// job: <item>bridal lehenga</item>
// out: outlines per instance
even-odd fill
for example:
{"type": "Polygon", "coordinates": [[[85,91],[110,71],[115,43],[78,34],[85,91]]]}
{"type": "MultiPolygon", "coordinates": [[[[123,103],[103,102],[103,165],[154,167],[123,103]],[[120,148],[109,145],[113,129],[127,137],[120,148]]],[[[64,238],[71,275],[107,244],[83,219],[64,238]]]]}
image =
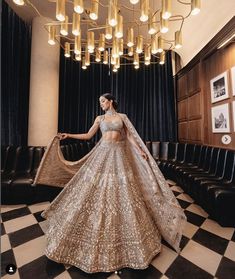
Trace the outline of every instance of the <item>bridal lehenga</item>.
{"type": "MultiPolygon", "coordinates": [[[[60,193],[42,213],[43,217],[47,219],[48,227],[46,234],[47,241],[45,255],[54,261],[75,266],[88,273],[101,272],[111,272],[126,267],[137,269],[146,269],[152,260],[161,251],[161,238],[165,239],[174,249],[178,251],[183,228],[186,218],[182,210],[154,160],[133,126],[125,114],[119,114],[126,129],[134,138],[136,142],[148,156],[148,160],[144,160],[127,138],[124,129],[122,129],[122,140],[117,142],[108,142],[101,139],[91,151],[79,161],[73,162],[65,160],[60,149],[59,140],[56,135],[48,146],[41,163],[35,180],[35,184],[42,184],[65,187],[60,193]]],[[[100,128],[103,133],[105,125],[101,125],[103,120],[100,116],[100,128]]]]}

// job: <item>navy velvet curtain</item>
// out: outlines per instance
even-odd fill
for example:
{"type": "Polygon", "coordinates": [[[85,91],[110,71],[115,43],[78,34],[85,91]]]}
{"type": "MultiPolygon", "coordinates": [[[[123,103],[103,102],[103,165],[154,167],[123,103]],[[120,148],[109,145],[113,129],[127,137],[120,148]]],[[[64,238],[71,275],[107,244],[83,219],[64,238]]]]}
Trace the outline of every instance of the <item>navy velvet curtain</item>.
{"type": "Polygon", "coordinates": [[[60,62],[60,90],[59,113],[59,131],[63,132],[78,133],[86,132],[92,124],[96,116],[102,113],[99,107],[99,95],[109,92],[117,98],[119,105],[118,111],[127,114],[139,133],[143,140],[175,141],[177,139],[176,130],[176,122],[175,99],[172,70],[171,55],[171,51],[167,52],[165,65],[153,64],[146,66],[141,66],[139,70],[135,70],[133,65],[122,65],[117,73],[114,73],[110,70],[108,65],[91,64],[86,70],[81,69],[80,62],[65,58],[61,49],[60,62]]]}
{"type": "Polygon", "coordinates": [[[11,144],[16,145],[27,145],[28,123],[29,101],[29,88],[30,66],[31,36],[31,27],[21,20],[12,10],[5,1],[2,1],[2,15],[1,19],[2,29],[1,52],[1,88],[1,145],[7,145],[11,144]]]}

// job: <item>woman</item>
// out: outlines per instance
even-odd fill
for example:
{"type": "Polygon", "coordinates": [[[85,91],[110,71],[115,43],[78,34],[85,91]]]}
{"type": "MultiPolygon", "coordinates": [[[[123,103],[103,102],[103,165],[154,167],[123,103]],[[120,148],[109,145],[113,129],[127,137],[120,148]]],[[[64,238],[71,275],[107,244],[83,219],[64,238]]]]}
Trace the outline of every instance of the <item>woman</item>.
{"type": "Polygon", "coordinates": [[[146,269],[152,260],[161,251],[161,236],[173,247],[179,252],[179,245],[182,234],[182,229],[186,219],[182,210],[151,155],[125,114],[117,113],[117,104],[115,98],[109,94],[104,94],[99,99],[101,107],[105,114],[97,117],[91,129],[86,134],[74,134],[62,133],[55,137],[47,148],[34,183],[61,186],[67,185],[41,215],[48,220],[48,229],[46,233],[47,245],[45,252],[47,257],[57,262],[73,265],[88,273],[99,272],[111,272],[126,267],[137,269],[146,269]],[[90,152],[80,160],[76,162],[71,162],[64,159],[59,146],[59,140],[70,138],[82,140],[88,140],[100,129],[102,133],[102,138],[90,152]]]}

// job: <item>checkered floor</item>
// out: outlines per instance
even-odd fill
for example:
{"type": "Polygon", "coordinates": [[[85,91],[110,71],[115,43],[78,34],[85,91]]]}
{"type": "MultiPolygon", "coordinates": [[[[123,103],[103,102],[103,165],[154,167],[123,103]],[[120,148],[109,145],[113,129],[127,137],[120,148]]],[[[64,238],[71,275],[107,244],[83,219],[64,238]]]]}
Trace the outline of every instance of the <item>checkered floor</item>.
{"type": "Polygon", "coordinates": [[[159,278],[164,279],[170,278],[171,279],[208,279],[212,278],[225,279],[235,279],[235,228],[223,228],[209,218],[208,214],[191,199],[187,194],[183,193],[182,189],[175,185],[170,185],[179,202],[184,209],[188,220],[183,236],[181,244],[182,251],[179,255],[164,242],[162,246],[162,252],[154,259],[149,267],[145,270],[140,270],[124,269],[117,275],[113,273],[109,273],[87,274],[74,267],[66,267],[62,264],[55,263],[47,258],[44,254],[45,241],[44,232],[46,228],[46,222],[40,215],[43,210],[48,206],[49,202],[42,203],[29,206],[24,205],[4,206],[1,207],[2,216],[1,223],[1,271],[2,279],[12,278],[13,279],[19,278],[26,279],[45,279],[49,278],[66,279],[72,278],[81,279],[89,278],[102,279],[155,279],[159,278]],[[16,265],[17,269],[16,273],[12,275],[8,275],[5,270],[6,266],[11,263],[16,265]]]}

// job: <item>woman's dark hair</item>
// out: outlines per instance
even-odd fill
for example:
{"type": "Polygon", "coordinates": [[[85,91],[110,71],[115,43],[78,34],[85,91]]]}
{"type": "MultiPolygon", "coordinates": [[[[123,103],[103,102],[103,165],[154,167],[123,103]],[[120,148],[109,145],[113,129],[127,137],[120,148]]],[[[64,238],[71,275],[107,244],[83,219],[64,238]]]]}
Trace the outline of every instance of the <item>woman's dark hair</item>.
{"type": "Polygon", "coordinates": [[[110,101],[112,100],[114,102],[112,104],[114,109],[117,110],[118,104],[115,97],[109,93],[104,93],[106,94],[100,95],[110,101]]]}

